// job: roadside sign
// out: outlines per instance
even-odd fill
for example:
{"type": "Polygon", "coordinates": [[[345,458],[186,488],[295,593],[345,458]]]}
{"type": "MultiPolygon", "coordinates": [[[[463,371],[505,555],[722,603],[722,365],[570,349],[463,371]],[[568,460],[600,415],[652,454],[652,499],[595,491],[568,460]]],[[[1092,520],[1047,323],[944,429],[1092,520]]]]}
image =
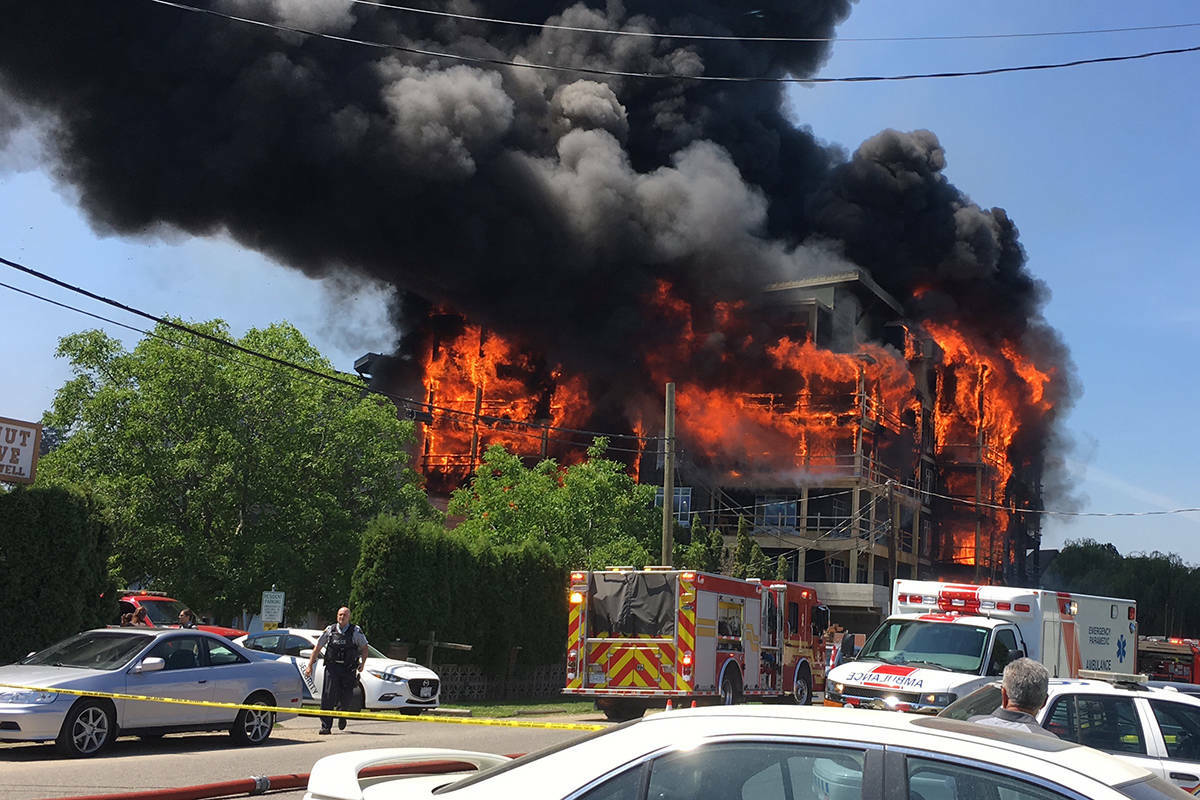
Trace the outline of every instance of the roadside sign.
{"type": "MultiPolygon", "coordinates": [[[[262,591],[261,614],[262,619],[265,628],[267,623],[281,623],[283,619],[283,613],[285,593],[281,591],[262,591]]],[[[272,626],[272,630],[276,626],[272,626]]]]}

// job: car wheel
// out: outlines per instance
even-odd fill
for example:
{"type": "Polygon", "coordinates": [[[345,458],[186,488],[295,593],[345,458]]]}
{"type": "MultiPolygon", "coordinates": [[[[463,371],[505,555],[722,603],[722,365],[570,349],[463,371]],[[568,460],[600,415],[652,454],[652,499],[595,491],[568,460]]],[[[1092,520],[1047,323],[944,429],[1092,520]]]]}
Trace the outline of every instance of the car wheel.
{"type": "Polygon", "coordinates": [[[803,666],[798,672],[795,680],[792,695],[794,702],[799,705],[809,705],[812,700],[811,676],[807,666],[803,666]]]}
{"type": "Polygon", "coordinates": [[[73,757],[89,757],[95,755],[115,738],[116,729],[115,714],[109,705],[92,700],[80,700],[68,713],[55,743],[61,752],[73,757]]]}
{"type": "Polygon", "coordinates": [[[742,700],[741,681],[735,669],[730,668],[725,674],[722,680],[721,687],[721,703],[724,705],[731,705],[740,704],[742,700]]]}
{"type": "Polygon", "coordinates": [[[245,745],[256,745],[265,742],[272,732],[275,722],[276,715],[274,711],[269,711],[265,707],[273,704],[268,699],[260,695],[254,695],[245,702],[253,706],[260,706],[264,708],[246,708],[240,709],[230,732],[236,742],[245,745]]]}

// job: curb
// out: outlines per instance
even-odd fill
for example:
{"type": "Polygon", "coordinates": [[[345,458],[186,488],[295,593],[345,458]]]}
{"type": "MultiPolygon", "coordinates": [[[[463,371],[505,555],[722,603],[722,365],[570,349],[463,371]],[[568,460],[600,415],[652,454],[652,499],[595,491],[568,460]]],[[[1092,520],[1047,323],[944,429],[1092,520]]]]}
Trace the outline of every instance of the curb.
{"type": "Polygon", "coordinates": [[[439,716],[462,717],[471,717],[472,713],[470,709],[466,708],[438,707],[439,708],[429,709],[422,713],[423,716],[439,716]]]}

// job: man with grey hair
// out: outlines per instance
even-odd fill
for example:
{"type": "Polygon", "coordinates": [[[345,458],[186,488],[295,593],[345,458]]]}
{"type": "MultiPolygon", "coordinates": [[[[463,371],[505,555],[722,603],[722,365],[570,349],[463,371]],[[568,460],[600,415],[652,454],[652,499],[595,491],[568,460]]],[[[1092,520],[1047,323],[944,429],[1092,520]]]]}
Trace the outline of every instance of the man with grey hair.
{"type": "Polygon", "coordinates": [[[1027,730],[1039,734],[1054,737],[1053,733],[1040,726],[1035,716],[1047,701],[1049,675],[1047,670],[1042,664],[1029,658],[1019,658],[1009,663],[1004,669],[1001,690],[1001,706],[989,715],[972,716],[969,721],[985,725],[1027,730]]]}

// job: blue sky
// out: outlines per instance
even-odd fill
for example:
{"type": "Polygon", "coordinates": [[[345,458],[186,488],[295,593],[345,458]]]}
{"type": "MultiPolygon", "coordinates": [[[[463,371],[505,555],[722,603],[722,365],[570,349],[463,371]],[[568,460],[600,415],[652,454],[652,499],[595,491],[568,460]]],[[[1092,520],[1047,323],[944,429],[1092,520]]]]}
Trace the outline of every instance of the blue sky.
{"type": "MultiPolygon", "coordinates": [[[[1200,53],[1139,61],[986,77],[796,88],[789,93],[791,114],[823,140],[852,149],[883,128],[932,130],[947,151],[947,176],[979,205],[1005,207],[1019,227],[1031,269],[1052,291],[1047,317],[1061,331],[1074,357],[1082,394],[1065,427],[1076,442],[1071,465],[1084,512],[1157,511],[1200,504],[1194,466],[1200,445],[1194,414],[1200,328],[1197,279],[1200,111],[1195,100],[1200,53]]],[[[238,333],[285,318],[295,324],[341,369],[367,350],[386,350],[396,334],[387,328],[383,291],[371,286],[329,286],[220,239],[199,240],[165,231],[140,239],[108,237],[88,228],[69,187],[59,186],[27,133],[0,155],[0,254],[144,310],[202,320],[220,316],[238,333]]],[[[993,4],[917,0],[913,4],[865,0],[856,5],[822,74],[832,76],[962,70],[1107,56],[1200,44],[1200,28],[1103,35],[934,42],[852,42],[856,37],[1036,32],[1200,22],[1200,8],[1187,2],[1065,4],[1027,1],[993,4]]],[[[69,373],[53,356],[58,336],[97,325],[133,345],[135,334],[0,288],[0,315],[5,321],[0,376],[0,416],[37,420],[69,373]]],[[[1200,513],[1168,516],[1094,517],[1046,524],[1045,547],[1083,536],[1112,542],[1123,552],[1163,550],[1200,563],[1200,513]]],[[[5,269],[1,281],[143,327],[142,322],[5,269]]]]}

